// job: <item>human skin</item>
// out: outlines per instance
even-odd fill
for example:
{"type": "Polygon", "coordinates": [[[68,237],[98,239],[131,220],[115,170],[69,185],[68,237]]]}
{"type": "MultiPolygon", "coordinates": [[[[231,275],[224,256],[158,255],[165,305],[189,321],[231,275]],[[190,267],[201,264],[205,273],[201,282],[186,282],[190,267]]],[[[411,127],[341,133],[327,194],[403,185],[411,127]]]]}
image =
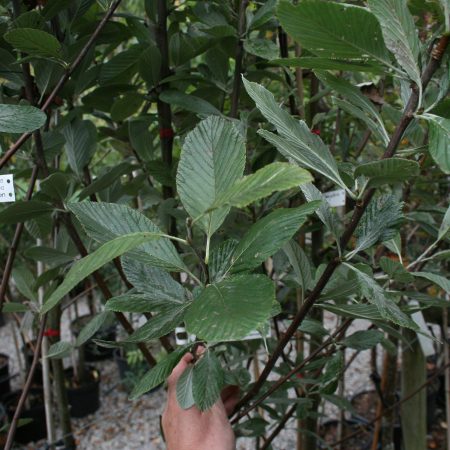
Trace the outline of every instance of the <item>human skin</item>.
{"type": "Polygon", "coordinates": [[[173,370],[168,380],[168,389],[167,404],[162,416],[162,425],[167,447],[167,450],[235,450],[235,437],[228,418],[228,413],[232,411],[238,399],[237,387],[229,387],[222,392],[222,397],[209,410],[202,412],[195,406],[185,410],[180,407],[176,398],[176,385],[179,378],[184,371],[193,360],[193,355],[187,352],[173,370]]]}

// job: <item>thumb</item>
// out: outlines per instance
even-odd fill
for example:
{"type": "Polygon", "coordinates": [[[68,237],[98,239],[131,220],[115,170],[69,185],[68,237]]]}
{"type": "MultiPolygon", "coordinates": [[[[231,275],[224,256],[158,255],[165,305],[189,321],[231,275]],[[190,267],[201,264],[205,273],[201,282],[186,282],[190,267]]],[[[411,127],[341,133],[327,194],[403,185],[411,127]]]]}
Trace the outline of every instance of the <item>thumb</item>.
{"type": "Polygon", "coordinates": [[[176,385],[179,378],[190,363],[193,359],[193,355],[190,353],[186,353],[180,360],[173,370],[167,381],[168,385],[168,395],[170,396],[174,394],[176,390],[176,385]]]}

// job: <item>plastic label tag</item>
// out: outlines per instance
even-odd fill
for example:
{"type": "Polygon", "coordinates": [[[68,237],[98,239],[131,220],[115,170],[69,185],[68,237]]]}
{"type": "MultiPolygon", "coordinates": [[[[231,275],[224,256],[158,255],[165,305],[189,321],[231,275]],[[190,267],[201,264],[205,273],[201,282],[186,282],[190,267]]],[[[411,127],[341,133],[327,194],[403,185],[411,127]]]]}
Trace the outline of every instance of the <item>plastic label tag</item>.
{"type": "Polygon", "coordinates": [[[13,174],[7,174],[5,175],[0,175],[0,203],[9,202],[15,202],[15,195],[13,178],[13,174]]]}
{"type": "Polygon", "coordinates": [[[331,207],[338,207],[345,206],[346,202],[346,194],[344,189],[341,189],[337,190],[324,193],[325,198],[331,207]]]}

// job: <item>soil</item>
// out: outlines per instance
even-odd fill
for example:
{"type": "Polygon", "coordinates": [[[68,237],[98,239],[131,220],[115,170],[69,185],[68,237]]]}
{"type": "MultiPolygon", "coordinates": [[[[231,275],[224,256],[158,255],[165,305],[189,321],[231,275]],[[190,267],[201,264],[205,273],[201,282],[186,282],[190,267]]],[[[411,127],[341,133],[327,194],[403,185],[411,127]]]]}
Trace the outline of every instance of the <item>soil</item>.
{"type": "Polygon", "coordinates": [[[366,391],[368,392],[363,392],[354,397],[351,402],[358,416],[359,416],[371,422],[376,417],[376,413],[378,400],[378,394],[374,391],[366,391]]]}
{"type": "Polygon", "coordinates": [[[427,440],[427,446],[428,450],[447,450],[446,443],[447,424],[445,420],[445,414],[443,411],[439,411],[439,415],[433,424],[427,440]]]}
{"type": "MultiPolygon", "coordinates": [[[[370,445],[372,438],[372,431],[364,431],[345,442],[341,448],[344,450],[364,450],[370,445]]],[[[338,421],[332,421],[322,425],[319,432],[321,436],[327,444],[335,443],[338,439],[338,421]]],[[[353,433],[359,429],[358,424],[348,423],[344,423],[343,438],[353,433]]]]}

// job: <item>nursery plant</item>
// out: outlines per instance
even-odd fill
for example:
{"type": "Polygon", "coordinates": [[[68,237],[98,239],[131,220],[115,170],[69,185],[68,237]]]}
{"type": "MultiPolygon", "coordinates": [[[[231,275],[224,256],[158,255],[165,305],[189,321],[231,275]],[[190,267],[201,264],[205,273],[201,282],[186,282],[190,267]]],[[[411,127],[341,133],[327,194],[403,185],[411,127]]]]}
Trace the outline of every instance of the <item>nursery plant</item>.
{"type": "MultiPolygon", "coordinates": [[[[400,407],[421,412],[401,415],[404,442],[407,449],[426,449],[425,391],[430,382],[450,369],[446,358],[426,380],[426,357],[438,342],[446,342],[449,263],[450,214],[449,203],[450,146],[449,59],[450,8],[448,0],[289,1],[201,0],[0,1],[0,146],[0,189],[14,178],[15,200],[0,207],[2,279],[0,287],[0,311],[22,314],[24,325],[36,328],[36,352],[4,449],[10,449],[45,334],[52,344],[45,357],[52,358],[58,399],[64,390],[61,359],[93,338],[99,347],[138,347],[149,367],[130,393],[133,400],[163,383],[185,352],[206,348],[179,378],[176,395],[181,408],[210,409],[226,385],[239,385],[242,395],[231,418],[237,435],[255,438],[258,449],[278,448],[276,439],[291,419],[296,419],[297,449],[334,448],[362,432],[371,434],[372,448],[394,448],[394,420],[387,420],[400,407]],[[333,442],[319,435],[325,401],[344,411],[353,411],[344,394],[345,375],[358,353],[367,349],[382,356],[383,364],[371,367],[381,375],[377,416],[348,435],[338,432],[333,442]],[[58,338],[62,309],[71,308],[87,285],[100,306],[72,343],[58,338]],[[128,334],[115,340],[95,339],[95,333],[113,320],[128,334]],[[179,327],[185,328],[186,342],[178,346],[172,336],[179,327]],[[441,325],[442,336],[431,336],[426,321],[441,325]],[[401,364],[401,395],[396,397],[397,368],[401,364]],[[164,355],[153,355],[156,341],[164,355]],[[36,272],[36,261],[45,266],[43,273],[36,272]]],[[[60,417],[64,416],[64,401],[58,402],[60,417]]],[[[71,425],[62,419],[66,436],[71,425]]]]}

